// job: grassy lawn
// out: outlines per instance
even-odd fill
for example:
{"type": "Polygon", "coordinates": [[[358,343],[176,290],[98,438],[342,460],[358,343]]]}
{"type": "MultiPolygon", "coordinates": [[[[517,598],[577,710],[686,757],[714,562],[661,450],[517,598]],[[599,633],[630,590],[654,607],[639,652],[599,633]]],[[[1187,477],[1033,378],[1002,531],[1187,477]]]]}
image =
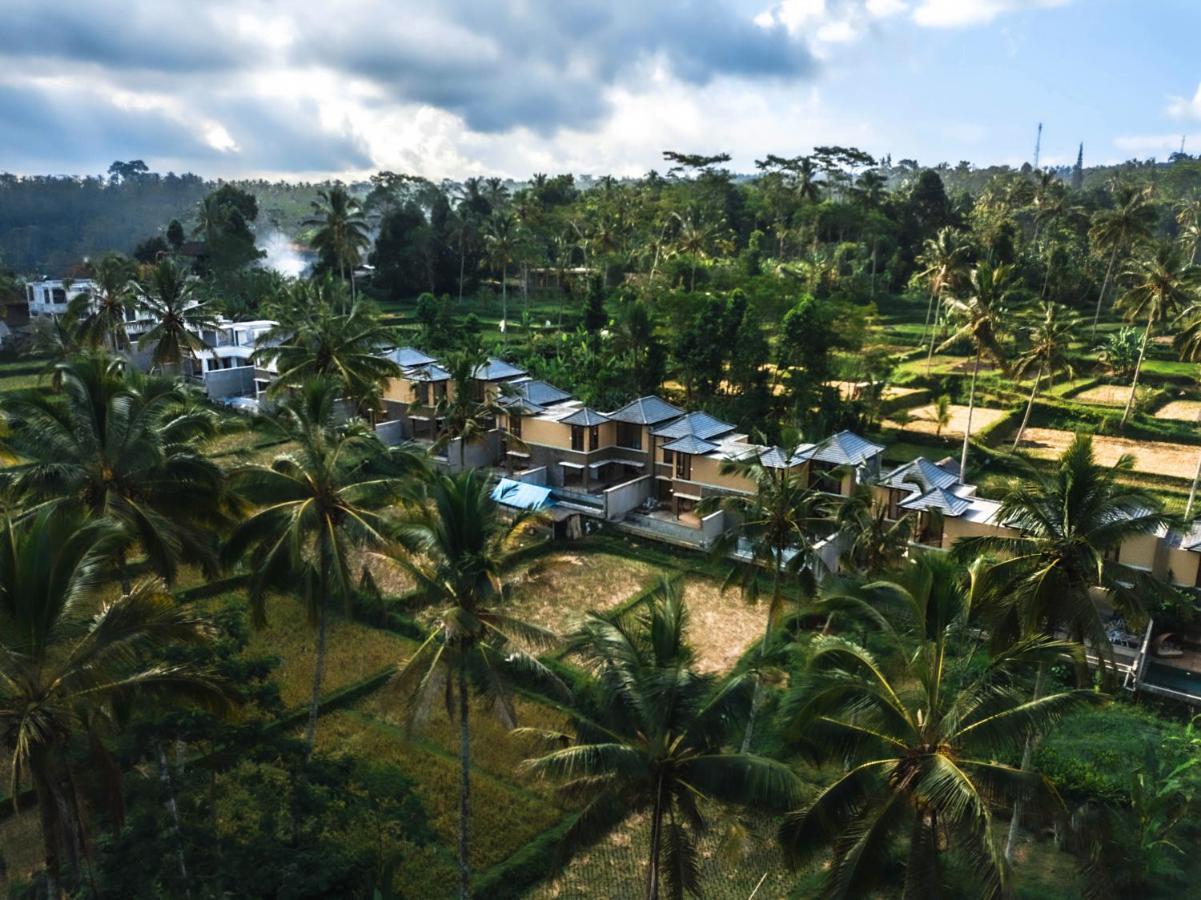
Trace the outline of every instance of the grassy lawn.
{"type": "MultiPolygon", "coordinates": [[[[273,674],[273,680],[278,684],[282,701],[288,709],[299,707],[309,700],[315,663],[316,633],[301,602],[290,596],[270,596],[267,602],[268,626],[260,630],[251,629],[246,653],[255,656],[265,655],[278,657],[282,662],[273,674]]],[[[397,635],[333,616],[329,624],[324,685],[326,694],[347,686],[401,662],[412,652],[416,644],[397,635]]],[[[247,609],[247,602],[242,594],[228,594],[200,602],[214,610],[220,605],[234,605],[247,609]]]]}

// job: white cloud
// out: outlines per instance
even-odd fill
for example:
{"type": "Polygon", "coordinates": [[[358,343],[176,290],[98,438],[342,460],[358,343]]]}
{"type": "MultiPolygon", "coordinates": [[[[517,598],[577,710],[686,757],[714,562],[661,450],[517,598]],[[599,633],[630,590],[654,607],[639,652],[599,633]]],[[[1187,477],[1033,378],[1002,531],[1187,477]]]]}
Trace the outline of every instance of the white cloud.
{"type": "Polygon", "coordinates": [[[911,15],[915,23],[923,27],[944,28],[964,27],[987,24],[1003,13],[1020,11],[1026,9],[1048,8],[1066,5],[1071,0],[921,0],[911,15]]]}
{"type": "Polygon", "coordinates": [[[1191,98],[1187,98],[1175,96],[1171,98],[1168,107],[1168,113],[1175,118],[1182,119],[1201,119],[1201,84],[1191,98]]]}
{"type": "Polygon", "coordinates": [[[1124,153],[1140,157],[1153,156],[1164,158],[1180,149],[1182,136],[1185,142],[1186,152],[1190,149],[1194,152],[1201,147],[1201,133],[1183,134],[1141,135],[1128,135],[1116,137],[1113,142],[1115,147],[1124,153]]]}

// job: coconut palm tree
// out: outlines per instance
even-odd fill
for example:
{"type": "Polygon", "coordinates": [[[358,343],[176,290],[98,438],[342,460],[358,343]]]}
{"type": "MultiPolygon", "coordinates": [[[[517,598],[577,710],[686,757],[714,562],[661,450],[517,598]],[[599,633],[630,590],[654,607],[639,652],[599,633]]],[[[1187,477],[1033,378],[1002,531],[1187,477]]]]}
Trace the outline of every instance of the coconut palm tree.
{"type": "Polygon", "coordinates": [[[96,289],[79,294],[70,304],[69,315],[74,320],[83,343],[94,348],[103,347],[114,353],[129,350],[130,342],[126,330],[126,315],[132,308],[131,298],[132,292],[131,285],[136,271],[132,261],[120,254],[108,253],[96,264],[93,279],[96,289]]]}
{"type": "Polygon", "coordinates": [[[926,240],[916,263],[922,267],[916,275],[930,285],[930,296],[923,331],[922,342],[930,336],[930,346],[927,361],[927,375],[930,368],[935,345],[935,335],[930,333],[932,327],[936,333],[941,311],[941,299],[944,291],[949,287],[953,289],[962,279],[967,270],[968,246],[963,242],[961,234],[951,227],[944,227],[939,230],[934,237],[926,240]]]}
{"type": "Polygon", "coordinates": [[[470,895],[470,690],[473,685],[491,700],[502,720],[510,729],[518,724],[508,677],[516,670],[530,672],[561,688],[556,680],[528,651],[550,648],[557,638],[551,632],[514,617],[505,610],[504,561],[537,518],[529,512],[507,518],[492,499],[489,478],[473,469],[453,475],[435,475],[409,502],[396,532],[399,542],[389,551],[396,563],[412,577],[424,598],[438,610],[428,636],[398,671],[395,682],[405,697],[407,722],[412,728],[435,695],[445,694],[448,713],[457,718],[460,735],[459,833],[458,858],[461,898],[470,895]]]}
{"type": "Polygon", "coordinates": [[[318,199],[312,202],[313,215],[304,221],[305,226],[317,228],[310,241],[326,266],[338,272],[344,281],[349,277],[352,302],[356,294],[355,277],[354,273],[361,261],[363,253],[370,244],[369,226],[360,201],[351,195],[341,184],[318,192],[318,199]]]}
{"type": "Polygon", "coordinates": [[[913,532],[913,513],[907,512],[894,521],[887,519],[887,505],[874,502],[870,485],[857,485],[851,495],[839,506],[835,519],[838,535],[847,542],[839,563],[865,576],[876,576],[895,569],[906,555],[913,532]]]}
{"type": "MultiPolygon", "coordinates": [[[[744,599],[756,604],[760,598],[762,569],[768,569],[770,586],[764,629],[759,648],[759,663],[763,664],[767,655],[773,628],[783,615],[784,599],[782,577],[785,573],[800,579],[802,592],[811,593],[821,570],[820,560],[810,552],[817,532],[827,518],[828,497],[810,487],[797,457],[797,447],[786,451],[771,451],[745,459],[723,460],[719,470],[722,475],[735,475],[754,485],[754,494],[732,493],[704,498],[697,509],[702,516],[721,509],[733,525],[714,546],[713,555],[724,560],[733,551],[744,546],[749,549],[751,565],[738,565],[730,571],[723,588],[737,580],[744,599]]],[[[761,678],[756,683],[751,712],[742,744],[743,753],[750,748],[758,705],[762,702],[761,678]]]]}
{"type": "Polygon", "coordinates": [[[58,366],[62,387],[60,396],[31,392],[6,399],[3,410],[11,424],[10,445],[20,461],[6,470],[3,477],[25,503],[79,511],[93,518],[108,518],[121,523],[128,538],[117,559],[123,573],[124,556],[135,550],[145,554],[153,570],[171,583],[182,561],[198,563],[208,574],[216,574],[215,532],[228,515],[221,469],[197,450],[198,441],[216,433],[216,419],[212,411],[193,401],[177,383],[161,378],[137,376],[103,355],[90,355],[58,366]]]}
{"type": "MultiPolygon", "coordinates": [[[[995,648],[1032,634],[1050,637],[1063,633],[1094,650],[1103,667],[1112,672],[1114,659],[1104,617],[1096,601],[1093,588],[1101,588],[1111,604],[1131,622],[1146,616],[1146,601],[1166,590],[1147,574],[1118,561],[1121,546],[1128,538],[1153,533],[1174,521],[1159,511],[1159,502],[1143,491],[1120,484],[1119,478],[1133,467],[1133,457],[1123,456],[1111,469],[1096,464],[1090,436],[1078,434],[1050,474],[1030,467],[1004,497],[996,519],[1014,529],[1014,537],[971,537],[956,542],[952,555],[963,560],[996,557],[988,573],[994,600],[988,610],[988,628],[995,648]]],[[[1021,818],[1021,807],[1015,808],[1005,855],[1011,856],[1021,818]]],[[[1035,683],[1035,699],[1039,696],[1046,672],[1041,667],[1035,683]]],[[[1023,768],[1029,765],[1031,746],[1023,751],[1023,768]]]]}
{"type": "Polygon", "coordinates": [[[1013,645],[982,663],[977,653],[966,652],[974,595],[969,577],[943,555],[923,554],[892,582],[831,582],[814,612],[853,616],[879,629],[883,659],[842,637],[817,637],[810,652],[806,678],[798,680],[784,707],[785,732],[819,757],[844,763],[847,771],[805,807],[790,815],[780,830],[784,851],[795,864],[828,847],[834,852],[823,897],[869,896],[888,869],[880,864],[891,846],[900,842],[905,850],[903,898],[938,896],[943,893],[944,851],[953,850],[969,864],[981,897],[1002,897],[1007,886],[1007,868],[992,827],[992,805],[1001,798],[1051,801],[1055,793],[1040,775],[996,761],[1017,751],[1027,737],[1042,734],[1065,713],[1096,696],[1090,691],[1068,691],[1029,700],[1014,683],[1036,665],[1079,653],[1074,644],[1036,637],[1013,645]]]}
{"type": "Polygon", "coordinates": [[[974,407],[975,389],[982,357],[986,355],[1004,369],[1005,357],[999,339],[1006,317],[1005,304],[1017,286],[1017,277],[1011,265],[980,263],[970,274],[968,289],[964,298],[952,297],[947,300],[951,316],[958,324],[957,330],[938,348],[944,349],[963,339],[969,340],[975,352],[969,392],[968,412],[960,464],[960,479],[967,481],[967,458],[974,407]]]}
{"type": "Polygon", "coordinates": [[[573,713],[574,741],[526,764],[533,773],[559,781],[566,793],[587,798],[587,804],[563,838],[567,849],[594,839],[611,824],[611,809],[648,814],[651,824],[643,895],[649,900],[659,898],[665,880],[668,896],[700,895],[699,860],[695,837],[706,827],[706,806],[712,801],[752,807],[761,811],[786,808],[798,795],[798,780],[790,768],[774,760],[726,749],[749,705],[755,677],[746,672],[720,682],[712,675],[697,673],[688,640],[688,613],[678,586],[666,584],[644,604],[614,621],[596,614],[589,615],[568,646],[597,679],[599,704],[578,703],[573,713]]]}
{"type": "MultiPolygon", "coordinates": [[[[479,346],[468,346],[447,354],[445,363],[455,389],[436,404],[434,418],[441,421],[441,430],[434,443],[434,450],[446,450],[455,439],[459,441],[459,468],[464,470],[467,446],[480,441],[496,427],[497,417],[506,411],[497,401],[497,397],[486,391],[478,395],[472,390],[478,368],[487,363],[488,357],[479,346]]],[[[509,434],[506,439],[513,449],[522,449],[524,445],[519,438],[509,434]]]]}
{"type": "Polygon", "coordinates": [[[1198,253],[1201,248],[1201,197],[1194,196],[1181,201],[1178,205],[1176,213],[1176,220],[1180,228],[1178,239],[1185,250],[1190,263],[1194,265],[1198,263],[1198,253]]]}
{"type": "Polygon", "coordinates": [[[1140,189],[1130,185],[1121,185],[1113,188],[1115,203],[1114,208],[1097,212],[1089,232],[1090,241],[1101,251],[1109,250],[1109,259],[1099,295],[1092,325],[1092,335],[1095,336],[1097,326],[1105,295],[1110,283],[1118,257],[1152,236],[1157,220],[1157,213],[1153,205],[1150,187],[1140,189]]]}
{"type": "Polygon", "coordinates": [[[941,431],[949,426],[952,418],[952,405],[950,396],[945,393],[937,397],[933,405],[933,411],[934,421],[936,425],[936,437],[941,435],[941,431]]]}
{"type": "Polygon", "coordinates": [[[158,369],[177,371],[184,358],[194,358],[199,354],[212,349],[200,334],[205,330],[212,330],[218,327],[217,317],[206,303],[196,301],[194,297],[194,281],[184,268],[171,258],[164,258],[151,269],[147,279],[133,282],[134,303],[145,311],[157,323],[138,340],[138,349],[152,348],[151,364],[158,369]]]}
{"type": "Polygon", "coordinates": [[[1201,280],[1201,268],[1189,263],[1177,245],[1165,242],[1158,245],[1149,257],[1136,259],[1124,274],[1131,279],[1131,286],[1115,303],[1127,321],[1135,322],[1142,319],[1146,323],[1132,379],[1130,394],[1123,412],[1121,425],[1125,426],[1133,408],[1140,374],[1149,340],[1156,326],[1174,321],[1198,303],[1201,280]]]}
{"type": "Polygon", "coordinates": [[[308,755],[312,753],[324,672],[328,618],[333,604],[348,611],[354,586],[351,559],[354,548],[383,546],[387,540],[381,509],[397,497],[404,483],[403,470],[417,464],[403,451],[396,452],[397,471],[381,471],[378,459],[388,454],[372,430],[358,422],[339,426],[335,410],[340,388],[334,382],[318,379],[307,381],[268,418],[268,426],[297,445],[294,451],[277,457],[269,466],[251,465],[231,472],[231,488],[255,510],[233,530],[223,551],[227,563],[245,559],[250,570],[249,595],[254,625],[262,627],[267,621],[267,591],[288,590],[300,596],[317,633],[315,666],[305,737],[308,755]]]}
{"type": "Polygon", "coordinates": [[[521,238],[519,232],[520,227],[516,216],[510,212],[494,212],[485,224],[484,239],[490,261],[494,267],[499,267],[501,271],[502,305],[502,319],[506,324],[505,334],[507,332],[507,277],[508,269],[517,259],[521,238]]]}
{"type": "Polygon", "coordinates": [[[1039,307],[1039,316],[1028,329],[1030,346],[1015,358],[1012,370],[1016,379],[1026,377],[1033,369],[1034,379],[1027,407],[1012,446],[1015,451],[1020,443],[1029,421],[1033,406],[1037,398],[1044,375],[1053,378],[1056,371],[1064,371],[1069,380],[1075,375],[1069,350],[1077,335],[1079,327],[1079,316],[1060,304],[1044,300],[1039,307]]]}
{"type": "Polygon", "coordinates": [[[167,664],[163,652],[174,645],[199,643],[209,639],[209,630],[191,606],[178,604],[157,578],[142,579],[114,599],[106,589],[111,557],[129,540],[117,525],[107,520],[84,521],[62,509],[44,509],[19,521],[6,520],[0,527],[0,746],[11,758],[11,797],[20,797],[20,785],[28,778],[37,797],[49,897],[61,897],[64,856],[77,867],[86,846],[71,758],[81,739],[91,737],[94,750],[101,746],[97,735],[115,729],[136,696],[150,694],[161,700],[190,699],[221,705],[224,694],[211,678],[187,664],[167,664]]]}
{"type": "Polygon", "coordinates": [[[345,396],[353,400],[362,414],[375,411],[373,400],[388,380],[401,374],[400,367],[392,360],[382,355],[382,351],[396,344],[396,332],[382,323],[374,306],[363,300],[353,301],[347,310],[338,303],[338,283],[328,279],[322,282],[295,282],[288,287],[287,307],[291,312],[264,337],[254,355],[255,363],[274,364],[278,374],[267,390],[270,396],[278,396],[316,377],[337,383],[345,396]]]}

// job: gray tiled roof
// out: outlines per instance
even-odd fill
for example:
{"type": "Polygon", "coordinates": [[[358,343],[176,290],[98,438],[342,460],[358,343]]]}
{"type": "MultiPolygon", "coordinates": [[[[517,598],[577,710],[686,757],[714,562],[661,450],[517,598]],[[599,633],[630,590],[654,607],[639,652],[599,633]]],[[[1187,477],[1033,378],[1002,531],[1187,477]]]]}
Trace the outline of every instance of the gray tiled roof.
{"type": "Polygon", "coordinates": [[[704,412],[690,412],[682,417],[653,430],[652,434],[672,439],[680,438],[690,434],[703,439],[708,439],[732,431],[735,427],[728,423],[723,422],[704,412]]]}
{"type": "Polygon", "coordinates": [[[903,508],[913,510],[926,510],[935,509],[942,510],[944,514],[953,517],[958,517],[968,510],[971,505],[971,500],[957,495],[944,488],[935,488],[925,493],[908,499],[898,505],[903,508]]]}
{"type": "Polygon", "coordinates": [[[858,466],[883,451],[884,447],[873,443],[849,431],[844,430],[819,443],[815,449],[809,453],[809,458],[838,465],[858,466]]]}
{"type": "Polygon", "coordinates": [[[407,370],[405,374],[409,380],[423,382],[441,382],[451,380],[451,374],[446,370],[435,364],[417,367],[407,370]]]}
{"type": "Polygon", "coordinates": [[[595,426],[609,420],[605,415],[587,407],[583,407],[570,415],[558,420],[560,422],[564,424],[582,426],[595,426]]]}
{"type": "Polygon", "coordinates": [[[657,396],[651,395],[634,400],[614,412],[607,414],[609,418],[615,421],[644,425],[651,425],[660,423],[683,415],[683,411],[673,406],[657,396]]]}
{"type": "Polygon", "coordinates": [[[412,347],[406,346],[394,349],[388,354],[389,358],[403,368],[409,368],[428,365],[436,362],[436,359],[412,347]]]}
{"type": "Polygon", "coordinates": [[[492,357],[484,364],[477,367],[473,373],[473,379],[484,381],[492,381],[519,377],[527,373],[523,370],[516,367],[501,359],[492,357]]]}
{"type": "Polygon", "coordinates": [[[518,396],[500,397],[496,403],[507,411],[511,413],[523,415],[537,415],[546,411],[543,406],[530,402],[525,396],[517,395],[518,396]]]}
{"type": "Polygon", "coordinates": [[[889,486],[896,488],[914,488],[925,491],[935,488],[948,488],[959,482],[957,475],[947,471],[924,457],[919,456],[893,470],[882,481],[889,486]]]}
{"type": "Polygon", "coordinates": [[[813,450],[813,445],[805,445],[796,449],[790,459],[786,459],[785,452],[782,448],[774,446],[763,449],[759,454],[759,459],[762,466],[769,468],[789,468],[809,458],[809,451],[813,450]]]}
{"type": "Polygon", "coordinates": [[[543,406],[550,405],[570,399],[572,395],[544,381],[533,379],[528,379],[523,381],[513,382],[510,386],[515,393],[524,397],[533,403],[543,406]]]}
{"type": "Polygon", "coordinates": [[[662,449],[687,454],[702,455],[718,450],[718,445],[704,440],[694,435],[687,435],[679,439],[663,445],[662,449]]]}

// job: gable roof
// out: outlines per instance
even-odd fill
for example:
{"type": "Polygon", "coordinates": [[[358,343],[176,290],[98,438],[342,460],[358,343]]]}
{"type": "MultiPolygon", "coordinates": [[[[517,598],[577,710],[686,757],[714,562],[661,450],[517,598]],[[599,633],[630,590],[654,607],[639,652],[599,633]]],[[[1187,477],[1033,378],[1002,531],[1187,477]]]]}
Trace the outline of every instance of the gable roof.
{"type": "Polygon", "coordinates": [[[948,488],[958,483],[957,475],[946,470],[937,464],[930,461],[923,456],[919,456],[895,469],[883,478],[883,483],[891,487],[903,489],[908,488],[922,492],[937,488],[948,488]]]}
{"type": "Polygon", "coordinates": [[[572,395],[544,381],[533,379],[525,380],[512,382],[510,386],[515,393],[540,406],[550,405],[570,399],[572,395]]]}
{"type": "Polygon", "coordinates": [[[519,377],[526,374],[524,370],[516,367],[501,359],[494,357],[490,357],[487,362],[476,367],[472,377],[477,380],[484,381],[492,381],[519,377]]]}
{"type": "Polygon", "coordinates": [[[587,407],[582,407],[573,413],[558,420],[559,422],[570,425],[591,427],[598,425],[609,420],[605,415],[587,407]]]}
{"type": "Polygon", "coordinates": [[[662,445],[663,450],[695,455],[703,455],[717,450],[720,446],[693,435],[687,435],[683,437],[662,445]]]}
{"type": "Polygon", "coordinates": [[[517,395],[518,396],[499,397],[496,403],[511,414],[532,416],[545,412],[544,407],[528,400],[525,396],[517,395]]]}
{"type": "Polygon", "coordinates": [[[436,362],[436,359],[410,346],[405,346],[392,349],[387,355],[391,360],[403,368],[409,368],[428,365],[436,362]]]}
{"type": "Polygon", "coordinates": [[[928,510],[935,509],[942,510],[944,514],[953,517],[958,517],[968,510],[972,503],[971,499],[957,495],[944,488],[935,488],[925,493],[911,497],[897,505],[903,508],[914,510],[928,510]]]}
{"type": "Polygon", "coordinates": [[[617,410],[606,415],[610,419],[616,421],[642,425],[654,425],[683,415],[683,411],[668,403],[658,396],[651,395],[636,399],[617,410]]]}
{"type": "Polygon", "coordinates": [[[768,468],[789,468],[809,458],[810,451],[815,447],[811,444],[799,446],[790,458],[786,458],[784,449],[777,446],[773,446],[765,448],[759,448],[759,460],[761,465],[768,468]]]}
{"type": "Polygon", "coordinates": [[[424,366],[416,367],[406,371],[406,377],[412,381],[427,382],[442,382],[451,380],[451,373],[436,364],[432,364],[424,366]]]}
{"type": "Polygon", "coordinates": [[[680,418],[654,429],[651,434],[672,439],[676,439],[689,435],[694,435],[702,439],[708,439],[732,431],[735,426],[721,421],[704,412],[697,411],[688,413],[680,418]]]}
{"type": "Polygon", "coordinates": [[[809,454],[809,459],[840,465],[856,466],[861,465],[884,450],[883,446],[875,444],[848,430],[844,430],[837,433],[818,444],[809,454]]]}

